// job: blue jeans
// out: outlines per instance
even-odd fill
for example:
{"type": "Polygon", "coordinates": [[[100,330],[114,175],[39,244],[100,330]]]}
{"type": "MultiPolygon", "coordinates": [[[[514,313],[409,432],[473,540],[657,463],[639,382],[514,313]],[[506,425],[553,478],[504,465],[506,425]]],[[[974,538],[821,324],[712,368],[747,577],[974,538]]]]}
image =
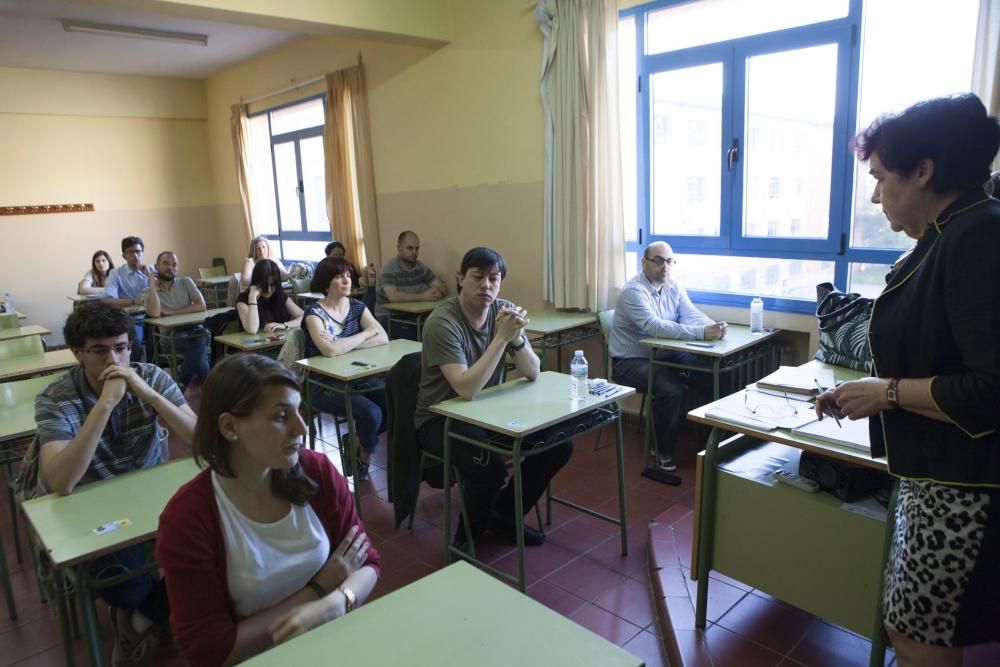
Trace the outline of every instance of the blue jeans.
{"type": "Polygon", "coordinates": [[[175,348],[177,352],[183,355],[183,360],[178,372],[177,382],[182,387],[187,387],[194,377],[199,377],[204,383],[210,371],[209,362],[209,350],[210,336],[207,330],[201,327],[179,331],[174,333],[175,348]]]}
{"type": "MultiPolygon", "coordinates": [[[[368,453],[374,452],[377,447],[379,434],[385,431],[387,426],[385,418],[386,402],[383,381],[371,379],[352,382],[351,407],[355,430],[361,448],[368,453]],[[366,389],[374,390],[367,393],[359,393],[366,389]]],[[[344,394],[320,389],[314,386],[312,390],[312,403],[314,409],[346,418],[346,402],[344,394]]]]}
{"type": "MultiPolygon", "coordinates": [[[[97,593],[109,606],[129,610],[138,610],[155,622],[164,623],[169,619],[169,607],[164,580],[156,578],[149,572],[106,588],[98,589],[97,593]]],[[[139,568],[147,562],[144,544],[137,544],[98,558],[88,567],[92,577],[99,580],[103,576],[110,577],[139,568]]]]}

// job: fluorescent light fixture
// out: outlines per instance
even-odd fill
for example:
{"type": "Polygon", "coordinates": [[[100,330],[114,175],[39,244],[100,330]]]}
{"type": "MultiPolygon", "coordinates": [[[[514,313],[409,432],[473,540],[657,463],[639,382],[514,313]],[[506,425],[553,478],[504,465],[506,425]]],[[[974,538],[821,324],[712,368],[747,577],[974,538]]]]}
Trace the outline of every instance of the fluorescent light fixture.
{"type": "Polygon", "coordinates": [[[72,19],[62,19],[61,21],[64,31],[96,34],[120,37],[125,37],[161,41],[166,41],[195,45],[208,46],[208,36],[203,34],[159,30],[118,25],[89,22],[72,19]]]}

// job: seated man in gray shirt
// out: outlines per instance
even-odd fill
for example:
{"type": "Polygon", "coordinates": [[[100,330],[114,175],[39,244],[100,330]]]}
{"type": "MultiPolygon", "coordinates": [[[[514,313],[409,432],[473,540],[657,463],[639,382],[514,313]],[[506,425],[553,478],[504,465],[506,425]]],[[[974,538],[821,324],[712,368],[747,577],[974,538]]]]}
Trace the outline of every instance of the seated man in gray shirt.
{"type": "MultiPolygon", "coordinates": [[[[179,262],[176,254],[171,251],[163,251],[158,255],[156,264],[157,276],[154,281],[155,289],[150,290],[146,308],[147,315],[152,318],[206,311],[206,304],[203,296],[189,276],[177,276],[179,262]]],[[[201,326],[194,326],[174,331],[175,349],[184,356],[177,381],[182,393],[197,376],[203,383],[207,377],[210,369],[209,362],[209,347],[211,338],[207,330],[201,326]]]]}
{"type": "MultiPolygon", "coordinates": [[[[613,361],[612,381],[645,392],[648,386],[648,349],[638,343],[643,338],[665,338],[695,340],[717,340],[725,335],[726,323],[713,321],[694,306],[683,287],[671,278],[675,261],[671,247],[666,242],[653,242],[646,247],[642,260],[642,269],[623,287],[617,302],[609,345],[609,356],[613,361]]],[[[673,458],[686,388],[675,370],[664,366],[656,366],[651,407],[656,445],[662,471],[677,470],[673,458]]],[[[692,355],[684,355],[688,358],[674,360],[681,362],[693,361],[692,355]]]]}
{"type": "Polygon", "coordinates": [[[418,260],[420,244],[418,236],[413,231],[404,231],[399,235],[397,243],[397,255],[384,264],[377,278],[375,315],[383,324],[388,312],[380,306],[386,303],[432,301],[445,297],[448,293],[447,285],[435,275],[433,271],[418,260]]]}
{"type": "MultiPolygon", "coordinates": [[[[527,322],[525,310],[498,296],[502,280],[506,275],[506,265],[501,255],[492,249],[479,247],[467,252],[461,263],[459,275],[459,295],[438,306],[427,320],[423,332],[422,365],[415,420],[419,446],[439,456],[443,455],[444,418],[430,411],[431,405],[458,396],[471,401],[481,390],[499,383],[506,354],[512,356],[518,372],[531,381],[538,377],[541,363],[522,333],[527,322]]],[[[473,445],[453,441],[451,463],[463,474],[464,496],[473,540],[487,529],[498,532],[516,543],[513,478],[505,487],[506,465],[502,458],[473,445]]],[[[522,499],[525,513],[537,502],[549,482],[572,456],[572,442],[565,442],[539,454],[526,457],[522,464],[522,499]]],[[[485,429],[457,421],[452,428],[474,439],[487,439],[485,429]]],[[[524,544],[536,547],[544,542],[545,534],[524,525],[524,544]]],[[[460,521],[455,543],[463,549],[464,532],[460,521]]]]}

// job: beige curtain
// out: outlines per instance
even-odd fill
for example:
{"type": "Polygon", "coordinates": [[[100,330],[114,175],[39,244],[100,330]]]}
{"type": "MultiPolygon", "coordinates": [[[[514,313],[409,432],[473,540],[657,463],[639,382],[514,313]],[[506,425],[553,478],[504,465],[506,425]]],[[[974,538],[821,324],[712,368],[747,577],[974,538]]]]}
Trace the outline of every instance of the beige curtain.
{"type": "Polygon", "coordinates": [[[623,220],[617,74],[617,14],[614,0],[540,0],[535,12],[545,39],[542,64],[541,93],[545,114],[546,144],[545,148],[543,289],[545,298],[559,308],[578,308],[596,311],[613,307],[619,290],[626,280],[623,220]]]}
{"type": "MultiPolygon", "coordinates": [[[[979,16],[978,20],[973,69],[972,91],[978,95],[991,115],[1000,115],[1000,47],[1000,0],[980,0],[979,16]]],[[[1000,155],[993,162],[993,170],[1000,170],[1000,155]]]]}
{"type": "Polygon", "coordinates": [[[245,105],[241,104],[231,105],[231,130],[234,152],[237,179],[243,210],[247,244],[256,234],[251,210],[249,186],[250,181],[249,174],[248,122],[245,105]]]}
{"type": "Polygon", "coordinates": [[[381,265],[378,227],[366,90],[363,67],[361,64],[326,75],[327,97],[324,142],[327,209],[333,237],[345,245],[349,258],[363,273],[369,264],[381,265]]]}

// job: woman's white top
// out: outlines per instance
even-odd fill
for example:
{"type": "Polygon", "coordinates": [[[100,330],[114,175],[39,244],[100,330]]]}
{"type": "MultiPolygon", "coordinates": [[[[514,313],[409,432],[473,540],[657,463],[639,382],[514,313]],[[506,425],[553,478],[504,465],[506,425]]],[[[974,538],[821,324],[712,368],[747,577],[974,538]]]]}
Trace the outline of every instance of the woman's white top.
{"type": "Polygon", "coordinates": [[[330,551],[330,542],[321,521],[308,503],[303,506],[292,504],[289,514],[274,523],[261,523],[250,520],[234,506],[212,472],[212,484],[219,510],[226,550],[228,591],[237,615],[246,617],[276,604],[305,586],[327,561],[330,551]]]}

